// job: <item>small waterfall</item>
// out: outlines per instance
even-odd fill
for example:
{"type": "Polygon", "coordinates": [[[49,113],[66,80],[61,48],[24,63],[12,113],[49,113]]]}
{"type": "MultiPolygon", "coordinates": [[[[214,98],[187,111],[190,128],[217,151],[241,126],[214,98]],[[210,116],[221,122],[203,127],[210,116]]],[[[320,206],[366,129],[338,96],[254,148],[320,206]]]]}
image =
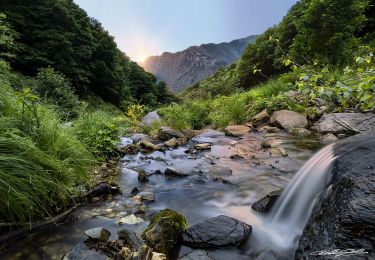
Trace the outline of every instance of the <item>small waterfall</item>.
{"type": "Polygon", "coordinates": [[[318,198],[326,189],[331,177],[332,166],[335,158],[332,144],[322,149],[311,158],[305,164],[296,174],[279,198],[268,215],[260,219],[261,225],[255,228],[248,242],[249,254],[253,256],[259,256],[259,259],[293,259],[295,250],[298,244],[298,240],[311,214],[313,208],[318,198]]]}

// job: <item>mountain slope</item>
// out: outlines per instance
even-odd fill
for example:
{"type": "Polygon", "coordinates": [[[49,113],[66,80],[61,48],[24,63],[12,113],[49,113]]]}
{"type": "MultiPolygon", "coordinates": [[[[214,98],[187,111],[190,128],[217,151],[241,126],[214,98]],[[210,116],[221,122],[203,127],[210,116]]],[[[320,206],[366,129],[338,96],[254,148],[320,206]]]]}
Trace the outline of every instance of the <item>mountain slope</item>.
{"type": "Polygon", "coordinates": [[[182,90],[187,86],[191,85],[215,73],[220,68],[232,63],[241,57],[243,51],[248,44],[255,41],[256,36],[251,36],[226,43],[213,44],[213,43],[190,47],[185,50],[175,53],[166,52],[159,56],[150,56],[142,65],[146,71],[150,72],[156,75],[158,79],[166,82],[174,92],[178,92],[182,90]]]}

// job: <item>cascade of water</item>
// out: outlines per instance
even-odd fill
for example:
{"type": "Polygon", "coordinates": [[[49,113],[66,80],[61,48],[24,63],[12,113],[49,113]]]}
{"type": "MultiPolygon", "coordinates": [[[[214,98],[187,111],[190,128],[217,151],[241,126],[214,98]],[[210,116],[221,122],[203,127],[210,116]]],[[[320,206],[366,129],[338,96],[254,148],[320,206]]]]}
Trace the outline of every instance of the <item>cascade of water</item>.
{"type": "MultiPolygon", "coordinates": [[[[302,233],[317,199],[324,192],[326,187],[330,180],[332,167],[335,157],[332,144],[322,149],[309,160],[306,163],[296,174],[284,191],[272,209],[269,215],[261,219],[262,224],[254,230],[248,243],[248,247],[251,248],[248,253],[257,255],[262,252],[277,252],[277,259],[284,258],[292,258],[298,242],[298,238],[302,233]]],[[[271,255],[267,255],[264,259],[269,259],[271,255]]]]}

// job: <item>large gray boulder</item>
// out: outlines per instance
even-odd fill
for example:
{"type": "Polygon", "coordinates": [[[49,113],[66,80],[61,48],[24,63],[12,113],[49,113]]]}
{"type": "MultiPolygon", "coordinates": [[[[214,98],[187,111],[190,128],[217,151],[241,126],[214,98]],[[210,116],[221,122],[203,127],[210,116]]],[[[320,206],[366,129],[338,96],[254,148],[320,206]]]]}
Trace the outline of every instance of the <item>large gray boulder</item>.
{"type": "Polygon", "coordinates": [[[153,111],[149,113],[141,120],[141,125],[144,126],[151,127],[155,124],[160,122],[161,120],[160,116],[158,115],[157,111],[153,111]]]}
{"type": "Polygon", "coordinates": [[[359,131],[375,130],[375,114],[371,113],[334,113],[330,114],[326,114],[311,128],[314,130],[324,134],[327,133],[339,134],[342,133],[351,133],[359,131]]]}
{"type": "Polygon", "coordinates": [[[322,200],[316,205],[299,241],[299,246],[295,254],[296,259],[324,259],[320,256],[315,257],[310,254],[313,252],[334,249],[363,249],[369,253],[349,256],[347,259],[375,259],[375,150],[375,132],[360,134],[335,143],[334,148],[334,153],[337,157],[333,167],[331,180],[329,184],[330,188],[322,200]]]}
{"type": "Polygon", "coordinates": [[[235,246],[239,246],[243,241],[247,239],[250,234],[252,230],[251,226],[250,226],[245,223],[233,218],[222,215],[212,218],[207,220],[203,222],[190,227],[187,231],[183,233],[182,238],[183,244],[194,248],[199,248],[203,249],[210,248],[219,248],[235,246]]]}
{"type": "Polygon", "coordinates": [[[308,120],[307,122],[306,116],[296,112],[288,110],[281,110],[273,113],[271,117],[271,123],[280,127],[287,130],[290,130],[294,128],[305,128],[308,124],[308,120]]]}

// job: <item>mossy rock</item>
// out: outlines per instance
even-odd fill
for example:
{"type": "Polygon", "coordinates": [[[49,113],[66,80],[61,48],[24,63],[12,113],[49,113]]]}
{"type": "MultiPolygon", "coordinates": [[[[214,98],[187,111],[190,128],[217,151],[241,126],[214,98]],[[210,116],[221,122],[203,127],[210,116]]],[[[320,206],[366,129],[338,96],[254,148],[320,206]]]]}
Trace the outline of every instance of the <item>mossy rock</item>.
{"type": "Polygon", "coordinates": [[[168,254],[176,243],[180,240],[181,233],[187,229],[187,223],[185,217],[170,209],[166,209],[161,211],[152,218],[146,230],[143,232],[142,237],[148,245],[154,249],[154,251],[168,255],[168,254]]]}

